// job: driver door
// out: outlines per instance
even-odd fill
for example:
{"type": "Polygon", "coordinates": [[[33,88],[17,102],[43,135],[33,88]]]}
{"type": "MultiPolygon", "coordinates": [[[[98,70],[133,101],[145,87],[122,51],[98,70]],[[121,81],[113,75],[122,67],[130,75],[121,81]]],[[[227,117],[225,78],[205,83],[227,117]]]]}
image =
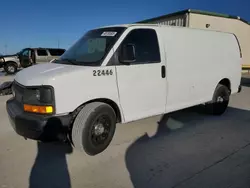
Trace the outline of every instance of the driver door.
{"type": "Polygon", "coordinates": [[[19,58],[21,67],[25,68],[31,65],[30,57],[31,55],[31,49],[26,49],[20,54],[19,58]]]}
{"type": "Polygon", "coordinates": [[[158,115],[165,112],[166,102],[166,89],[167,85],[165,73],[165,58],[163,48],[164,47],[160,48],[161,44],[158,39],[156,31],[153,29],[143,29],[134,29],[129,33],[121,44],[120,48],[125,45],[132,44],[135,48],[135,61],[126,65],[125,65],[120,62],[116,67],[117,75],[117,79],[120,102],[126,122],[127,122],[151,116],[158,115]]]}

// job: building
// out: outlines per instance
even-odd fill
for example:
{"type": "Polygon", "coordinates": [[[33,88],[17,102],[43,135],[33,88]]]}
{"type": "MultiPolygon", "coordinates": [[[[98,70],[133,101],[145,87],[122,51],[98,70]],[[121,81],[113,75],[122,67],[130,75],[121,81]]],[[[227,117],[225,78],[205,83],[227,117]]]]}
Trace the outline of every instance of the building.
{"type": "Polygon", "coordinates": [[[233,16],[229,15],[197,10],[188,9],[183,11],[178,12],[149,19],[137,22],[138,23],[150,23],[166,25],[170,25],[186,27],[195,28],[206,29],[227,32],[234,33],[237,37],[240,44],[241,49],[242,53],[243,63],[242,65],[243,69],[250,69],[250,23],[243,19],[237,16],[233,16]]]}

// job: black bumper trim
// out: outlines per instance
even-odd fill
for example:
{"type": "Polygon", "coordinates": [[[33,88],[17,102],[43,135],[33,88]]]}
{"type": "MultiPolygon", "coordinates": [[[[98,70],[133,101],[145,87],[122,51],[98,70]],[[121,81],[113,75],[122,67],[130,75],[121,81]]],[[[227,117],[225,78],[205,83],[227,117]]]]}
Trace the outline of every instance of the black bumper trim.
{"type": "Polygon", "coordinates": [[[6,108],[10,122],[12,126],[16,133],[23,137],[35,140],[46,141],[58,140],[61,136],[67,134],[69,129],[72,116],[70,115],[57,116],[53,115],[45,115],[35,114],[24,112],[20,105],[12,98],[13,99],[9,99],[6,103],[6,108]]]}

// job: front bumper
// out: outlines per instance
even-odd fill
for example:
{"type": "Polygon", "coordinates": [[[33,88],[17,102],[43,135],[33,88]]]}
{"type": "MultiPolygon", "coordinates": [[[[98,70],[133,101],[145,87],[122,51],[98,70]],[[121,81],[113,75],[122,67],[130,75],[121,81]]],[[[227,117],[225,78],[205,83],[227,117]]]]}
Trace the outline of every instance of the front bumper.
{"type": "Polygon", "coordinates": [[[8,115],[10,121],[12,126],[16,133],[23,137],[35,140],[46,141],[52,141],[60,139],[66,135],[68,133],[70,125],[71,119],[71,115],[56,116],[54,115],[43,115],[24,112],[21,106],[14,98],[10,99],[6,102],[6,108],[8,115]]]}

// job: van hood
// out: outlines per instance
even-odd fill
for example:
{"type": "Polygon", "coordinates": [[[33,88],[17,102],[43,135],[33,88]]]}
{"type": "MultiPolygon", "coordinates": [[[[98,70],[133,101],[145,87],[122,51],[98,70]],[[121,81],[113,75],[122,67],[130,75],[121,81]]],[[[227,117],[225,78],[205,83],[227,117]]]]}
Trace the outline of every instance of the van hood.
{"type": "Polygon", "coordinates": [[[86,67],[73,65],[69,65],[52,63],[45,63],[43,64],[38,64],[24,69],[17,73],[15,77],[15,81],[25,86],[45,85],[54,80],[60,76],[74,72],[78,72],[82,70],[82,69],[86,69],[86,67]]]}

